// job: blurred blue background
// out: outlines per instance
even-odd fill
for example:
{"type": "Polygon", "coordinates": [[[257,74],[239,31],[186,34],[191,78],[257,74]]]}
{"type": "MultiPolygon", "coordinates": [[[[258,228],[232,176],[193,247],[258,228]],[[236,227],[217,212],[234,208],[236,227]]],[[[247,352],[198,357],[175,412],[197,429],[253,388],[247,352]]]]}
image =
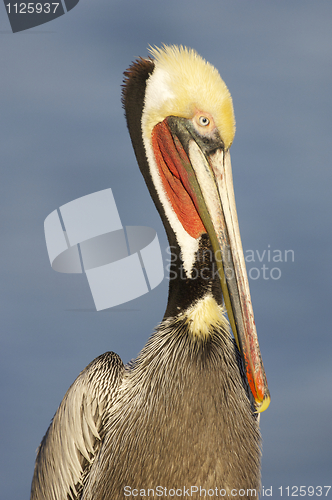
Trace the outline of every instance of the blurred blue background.
{"type": "Polygon", "coordinates": [[[135,161],[120,102],[122,73],[137,56],[147,56],[148,45],[181,44],[195,48],[202,56],[215,65],[232,93],[238,127],[231,151],[236,198],[244,251],[252,250],[256,260],[247,263],[248,270],[255,268],[250,284],[260,344],[272,398],[270,408],[260,417],[263,440],[262,483],[265,488],[273,487],[273,499],[280,496],[279,486],[331,485],[332,446],[331,425],[332,396],[331,339],[331,242],[332,3],[320,0],[281,2],[226,0],[170,0],[166,1],[82,0],[69,13],[49,23],[30,30],[12,34],[4,5],[1,5],[0,35],[1,259],[1,357],[0,498],[6,500],[28,499],[36,450],[64,393],[82,369],[97,355],[112,349],[126,362],[135,357],[163,315],[166,306],[168,281],[136,300],[97,314],[85,275],[67,275],[54,272],[48,260],[42,222],[56,208],[79,197],[111,186],[123,225],[146,225],[156,229],[166,259],[167,240],[161,223],[135,161]],[[283,261],[273,262],[274,250],[280,250],[283,261]],[[269,269],[263,276],[262,265],[269,269]]]}

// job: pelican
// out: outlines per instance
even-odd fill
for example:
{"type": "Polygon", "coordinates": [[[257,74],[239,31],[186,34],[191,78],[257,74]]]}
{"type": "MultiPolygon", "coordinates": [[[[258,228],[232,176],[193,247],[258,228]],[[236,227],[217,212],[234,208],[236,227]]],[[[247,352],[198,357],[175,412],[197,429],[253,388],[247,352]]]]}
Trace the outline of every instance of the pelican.
{"type": "Polygon", "coordinates": [[[235,134],[235,122],[231,95],[216,69],[191,49],[175,46],[151,48],[150,58],[138,58],[125,73],[122,99],[129,131],[137,161],[166,230],[172,254],[168,303],[164,317],[134,362],[125,367],[117,354],[109,351],[95,359],[83,370],[65,395],[37,452],[31,495],[31,500],[113,500],[135,498],[230,496],[234,498],[257,498],[260,487],[261,440],[258,415],[268,407],[270,398],[258,343],[236,211],[229,150],[235,134]]]}

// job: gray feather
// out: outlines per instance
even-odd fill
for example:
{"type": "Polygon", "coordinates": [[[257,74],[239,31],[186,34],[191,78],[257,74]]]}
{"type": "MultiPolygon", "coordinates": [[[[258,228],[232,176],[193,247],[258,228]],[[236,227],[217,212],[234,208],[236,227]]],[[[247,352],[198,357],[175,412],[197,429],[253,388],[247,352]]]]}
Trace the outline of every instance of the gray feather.
{"type": "Polygon", "coordinates": [[[123,376],[123,364],[119,356],[110,352],[100,356],[90,363],[80,374],[67,392],[38,450],[31,492],[31,500],[76,500],[80,495],[84,482],[102,442],[103,430],[107,420],[108,413],[117,394],[118,388],[123,376]]]}
{"type": "MultiPolygon", "coordinates": [[[[127,368],[118,394],[110,411],[105,430],[105,438],[93,464],[82,495],[82,500],[116,500],[124,498],[124,486],[140,489],[154,488],[159,485],[169,488],[181,488],[185,485],[200,485],[205,488],[225,488],[229,495],[232,489],[256,489],[257,495],[260,487],[260,436],[257,418],[251,406],[247,382],[242,375],[242,360],[229,332],[219,328],[214,329],[210,339],[204,342],[192,338],[185,323],[169,317],[158,329],[144,348],[133,365],[127,368]]],[[[250,494],[242,498],[251,498],[250,494]]]]}

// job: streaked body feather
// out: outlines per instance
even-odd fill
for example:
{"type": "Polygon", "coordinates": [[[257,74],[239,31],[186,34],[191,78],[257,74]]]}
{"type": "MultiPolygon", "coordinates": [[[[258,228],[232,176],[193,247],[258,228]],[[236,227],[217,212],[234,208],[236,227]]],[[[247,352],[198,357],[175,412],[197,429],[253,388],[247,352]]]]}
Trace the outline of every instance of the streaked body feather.
{"type": "Polygon", "coordinates": [[[187,317],[165,319],[134,362],[125,367],[114,353],[107,353],[93,361],[79,376],[66,394],[38,451],[31,500],[65,500],[69,498],[87,500],[119,500],[124,498],[124,487],[151,489],[160,485],[169,489],[200,484],[204,488],[244,489],[260,487],[260,436],[257,416],[252,410],[247,382],[243,373],[242,360],[235,344],[225,325],[211,324],[209,337],[190,334],[187,317]],[[43,471],[48,477],[40,476],[38,471],[43,471]],[[46,485],[52,485],[52,490],[47,489],[46,485]],[[52,454],[47,453],[52,447],[52,454]]]}
{"type": "Polygon", "coordinates": [[[170,317],[162,323],[140,354],[134,364],[126,369],[118,396],[108,415],[104,442],[93,464],[81,500],[116,500],[124,498],[124,486],[140,489],[152,489],[160,485],[169,489],[200,484],[204,488],[244,489],[260,487],[260,438],[257,417],[252,410],[248,388],[242,371],[242,360],[229,332],[221,327],[212,327],[210,337],[206,340],[193,337],[189,332],[186,321],[170,317]]]}

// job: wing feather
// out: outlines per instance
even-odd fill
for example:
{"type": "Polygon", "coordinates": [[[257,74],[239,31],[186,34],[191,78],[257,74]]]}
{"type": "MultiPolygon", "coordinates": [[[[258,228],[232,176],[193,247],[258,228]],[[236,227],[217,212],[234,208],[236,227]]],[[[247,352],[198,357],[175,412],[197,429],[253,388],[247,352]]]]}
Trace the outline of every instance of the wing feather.
{"type": "Polygon", "coordinates": [[[124,366],[119,356],[111,351],[100,356],[90,363],[80,374],[65,395],[38,450],[31,492],[31,500],[78,500],[85,479],[102,442],[103,429],[107,420],[108,410],[112,406],[122,380],[124,366]]]}

